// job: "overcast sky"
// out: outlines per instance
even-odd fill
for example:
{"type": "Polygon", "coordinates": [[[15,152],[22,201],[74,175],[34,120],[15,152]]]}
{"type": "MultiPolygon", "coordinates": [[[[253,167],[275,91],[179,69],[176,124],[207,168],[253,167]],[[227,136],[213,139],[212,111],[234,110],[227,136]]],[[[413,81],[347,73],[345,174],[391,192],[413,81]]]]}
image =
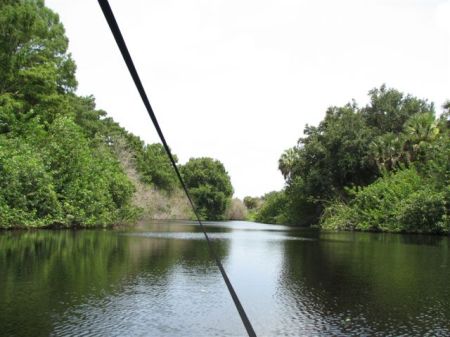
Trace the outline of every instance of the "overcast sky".
{"type": "MultiPolygon", "coordinates": [[[[306,123],[316,125],[323,117],[327,106],[344,104],[354,98],[361,104],[367,103],[367,91],[383,84],[434,102],[439,108],[450,95],[450,1],[427,0],[115,0],[109,0],[162,128],[171,147],[183,164],[191,157],[208,156],[222,160],[231,177],[236,196],[257,195],[283,188],[283,179],[277,168],[278,158],[284,150],[296,144],[306,123]]],[[[79,95],[95,95],[98,108],[103,109],[124,127],[150,143],[158,140],[97,2],[93,0],[47,0],[46,4],[60,14],[70,40],[70,50],[78,66],[79,95]]]]}

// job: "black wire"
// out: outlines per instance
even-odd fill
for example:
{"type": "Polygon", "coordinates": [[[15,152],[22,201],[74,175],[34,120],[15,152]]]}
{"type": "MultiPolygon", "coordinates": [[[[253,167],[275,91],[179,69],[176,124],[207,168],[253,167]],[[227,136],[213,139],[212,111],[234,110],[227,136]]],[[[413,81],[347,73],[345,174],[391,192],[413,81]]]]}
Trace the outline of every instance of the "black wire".
{"type": "Polygon", "coordinates": [[[108,0],[98,0],[101,8],[126,64],[150,117],[162,143],[184,191],[189,201],[205,237],[210,255],[215,261],[225,282],[243,323],[247,331],[248,337],[256,337],[256,334],[236,293],[213,247],[188,190],[180,173],[170,149],[166,141],[150,103],[133,62],[112,10],[109,4],[108,0]]]}

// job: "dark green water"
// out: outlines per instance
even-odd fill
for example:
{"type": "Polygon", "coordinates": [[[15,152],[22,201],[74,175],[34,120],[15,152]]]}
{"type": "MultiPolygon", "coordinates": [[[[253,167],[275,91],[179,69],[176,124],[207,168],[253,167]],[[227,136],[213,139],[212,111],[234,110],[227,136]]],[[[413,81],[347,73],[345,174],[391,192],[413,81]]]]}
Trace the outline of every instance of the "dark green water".
{"type": "MultiPolygon", "coordinates": [[[[129,230],[45,231],[0,233],[0,336],[196,336],[245,336],[245,332],[217,269],[208,257],[206,244],[196,225],[189,223],[160,223],[129,230]]],[[[450,242],[449,237],[413,236],[358,233],[324,233],[243,222],[207,224],[216,248],[256,331],[261,336],[450,336],[450,242]]]]}

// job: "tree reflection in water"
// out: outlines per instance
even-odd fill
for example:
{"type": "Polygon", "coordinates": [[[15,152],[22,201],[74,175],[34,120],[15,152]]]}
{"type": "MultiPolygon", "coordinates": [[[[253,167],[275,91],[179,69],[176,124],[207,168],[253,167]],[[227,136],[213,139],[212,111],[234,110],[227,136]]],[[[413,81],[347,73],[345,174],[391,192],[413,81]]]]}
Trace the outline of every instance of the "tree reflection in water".
{"type": "Polygon", "coordinates": [[[340,335],[360,336],[365,335],[395,336],[400,335],[416,336],[435,335],[450,335],[450,306],[450,291],[448,285],[450,271],[448,267],[449,249],[449,239],[437,236],[430,236],[360,233],[317,233],[319,240],[310,242],[284,241],[284,263],[279,292],[279,304],[291,307],[292,315],[285,319],[286,330],[299,332],[308,335],[318,334],[327,336],[340,335]]]}

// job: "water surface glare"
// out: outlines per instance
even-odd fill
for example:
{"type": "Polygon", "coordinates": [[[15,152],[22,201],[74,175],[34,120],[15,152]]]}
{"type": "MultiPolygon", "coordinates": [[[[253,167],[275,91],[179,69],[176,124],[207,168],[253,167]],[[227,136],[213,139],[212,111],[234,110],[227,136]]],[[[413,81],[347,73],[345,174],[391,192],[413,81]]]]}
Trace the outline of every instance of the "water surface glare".
{"type": "MultiPolygon", "coordinates": [[[[203,235],[196,224],[191,222],[161,222],[128,229],[106,230],[0,232],[0,336],[171,336],[247,336],[218,270],[209,257],[203,235]]],[[[450,336],[450,241],[449,237],[353,233],[321,233],[317,231],[245,222],[205,223],[218,254],[259,337],[264,336],[450,336]]]]}

